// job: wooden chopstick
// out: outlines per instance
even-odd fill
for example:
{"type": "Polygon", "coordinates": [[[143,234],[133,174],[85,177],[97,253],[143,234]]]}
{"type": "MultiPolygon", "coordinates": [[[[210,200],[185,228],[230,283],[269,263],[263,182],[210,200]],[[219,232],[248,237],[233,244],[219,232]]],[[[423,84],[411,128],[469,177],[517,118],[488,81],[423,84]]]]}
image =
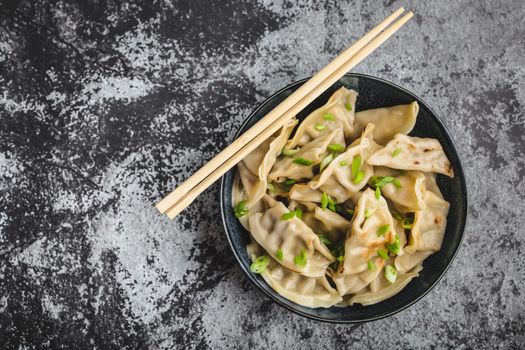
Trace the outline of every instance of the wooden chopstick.
{"type": "Polygon", "coordinates": [[[382,33],[380,33],[404,11],[401,7],[371,31],[339,56],[326,67],[303,85],[278,106],[213,159],[163,200],[156,205],[160,212],[167,212],[168,217],[173,218],[191,203],[197,196],[280,128],[285,122],[293,117],[347,72],[361,61],[391,36],[413,16],[412,12],[408,13],[382,33]],[[302,97],[298,98],[298,91],[302,97]]]}

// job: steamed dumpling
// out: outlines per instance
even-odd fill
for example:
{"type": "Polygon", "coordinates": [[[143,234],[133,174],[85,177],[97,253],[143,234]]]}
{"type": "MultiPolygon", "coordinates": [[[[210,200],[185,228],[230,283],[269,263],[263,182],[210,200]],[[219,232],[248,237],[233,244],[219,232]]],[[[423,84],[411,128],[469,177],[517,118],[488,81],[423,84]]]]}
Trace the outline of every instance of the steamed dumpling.
{"type": "Polygon", "coordinates": [[[358,137],[368,123],[372,123],[376,125],[374,132],[374,138],[379,145],[384,145],[394,137],[397,133],[408,134],[414,127],[419,109],[418,102],[413,102],[410,104],[389,107],[373,109],[357,112],[355,115],[355,129],[353,132],[353,137],[358,137]]]}
{"type": "Polygon", "coordinates": [[[406,170],[416,170],[424,172],[435,172],[454,177],[453,169],[443,150],[441,145],[437,139],[427,138],[412,137],[401,134],[397,134],[385,147],[377,151],[368,158],[368,164],[375,166],[385,166],[390,168],[406,170]]]}
{"type": "Polygon", "coordinates": [[[357,92],[341,87],[330,98],[326,104],[313,112],[301,122],[294,136],[287,145],[286,148],[291,149],[303,146],[309,142],[334,130],[342,130],[344,138],[349,138],[354,129],[354,122],[355,104],[357,96],[357,92]]]}
{"type": "MultiPolygon", "coordinates": [[[[320,307],[327,308],[339,303],[342,299],[334,288],[329,283],[325,275],[317,278],[307,277],[286,268],[278,263],[274,259],[270,258],[270,263],[261,274],[264,279],[270,286],[273,289],[282,296],[296,303],[307,307],[316,308],[320,307]]],[[[262,249],[255,244],[257,243],[252,243],[246,247],[252,261],[262,254],[262,249]]]]}
{"type": "Polygon", "coordinates": [[[375,268],[372,270],[366,270],[357,274],[347,275],[339,272],[332,274],[332,279],[334,282],[339,295],[343,296],[349,294],[355,293],[361,290],[366,287],[379,276],[385,264],[385,260],[379,257],[370,259],[374,264],[375,268]]]}
{"type": "Polygon", "coordinates": [[[403,173],[396,170],[384,167],[374,167],[374,176],[389,177],[394,177],[399,183],[400,187],[397,186],[392,182],[385,185],[380,189],[383,196],[393,202],[397,208],[399,208],[404,212],[416,212],[425,208],[424,191],[425,193],[425,175],[418,171],[406,171],[403,173]]]}
{"type": "Polygon", "coordinates": [[[277,259],[277,250],[282,251],[282,258],[278,262],[289,269],[310,277],[319,277],[324,275],[327,268],[335,259],[328,248],[320,241],[318,236],[300,219],[296,217],[287,220],[283,219],[283,215],[290,212],[282,203],[275,200],[268,195],[264,195],[262,200],[267,203],[269,209],[261,213],[257,213],[250,215],[248,220],[250,231],[253,237],[264,249],[272,258],[277,259]],[[303,266],[298,266],[295,262],[295,257],[305,253],[307,263],[303,266]]]}

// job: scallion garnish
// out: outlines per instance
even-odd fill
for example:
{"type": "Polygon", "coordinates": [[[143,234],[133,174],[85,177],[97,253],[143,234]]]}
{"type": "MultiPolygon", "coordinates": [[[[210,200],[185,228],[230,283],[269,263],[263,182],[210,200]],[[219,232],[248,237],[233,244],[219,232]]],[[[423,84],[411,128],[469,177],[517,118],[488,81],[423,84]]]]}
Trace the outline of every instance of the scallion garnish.
{"type": "Polygon", "coordinates": [[[343,145],[339,144],[331,144],[327,146],[328,151],[329,151],[333,153],[340,153],[344,151],[345,149],[345,147],[343,145]]]}
{"type": "Polygon", "coordinates": [[[355,212],[353,209],[346,209],[347,213],[351,216],[353,216],[355,212]]]}
{"type": "Polygon", "coordinates": [[[287,157],[291,157],[295,155],[298,151],[299,153],[299,149],[289,149],[283,148],[281,152],[281,154],[287,157]]]}
{"type": "Polygon", "coordinates": [[[392,157],[396,157],[397,156],[402,152],[401,147],[400,149],[399,147],[395,149],[392,154],[392,157]]]}
{"type": "Polygon", "coordinates": [[[268,189],[270,193],[276,193],[276,189],[274,184],[271,182],[270,181],[267,185],[268,189]]]}
{"type": "Polygon", "coordinates": [[[299,165],[305,166],[309,166],[313,164],[313,161],[300,157],[296,158],[292,161],[292,162],[299,165]]]}
{"type": "Polygon", "coordinates": [[[296,182],[297,181],[293,179],[289,179],[285,181],[284,180],[283,184],[286,191],[289,191],[291,188],[296,182]]]}
{"type": "Polygon", "coordinates": [[[344,256],[340,255],[335,259],[339,262],[342,262],[344,260],[344,256]]]}
{"type": "Polygon", "coordinates": [[[317,233],[318,238],[319,236],[320,241],[326,245],[331,245],[331,241],[329,240],[325,234],[321,233],[317,233]]]}
{"type": "Polygon", "coordinates": [[[298,207],[295,211],[295,213],[296,217],[302,220],[303,215],[303,211],[299,208],[298,207]]]}
{"type": "Polygon", "coordinates": [[[294,258],[294,262],[296,266],[300,268],[304,268],[306,266],[307,260],[306,250],[302,250],[300,254],[294,258]]]}
{"type": "Polygon", "coordinates": [[[392,243],[386,244],[386,247],[390,253],[398,255],[400,248],[400,241],[398,236],[396,234],[395,237],[394,243],[392,243]]]}
{"type": "Polygon", "coordinates": [[[321,199],[321,207],[322,209],[326,209],[328,205],[328,198],[329,196],[325,193],[323,192],[321,199]]]}
{"type": "Polygon", "coordinates": [[[315,124],[314,128],[319,131],[322,131],[326,129],[326,126],[322,124],[315,124]]]}
{"type": "Polygon", "coordinates": [[[403,220],[403,216],[402,216],[398,213],[397,212],[393,212],[392,215],[396,220],[401,221],[403,220]]]}
{"type": "Polygon", "coordinates": [[[328,113],[327,113],[323,115],[323,118],[328,121],[334,120],[334,116],[332,114],[328,113]]]}
{"type": "Polygon", "coordinates": [[[352,160],[351,169],[353,177],[355,178],[359,172],[360,172],[362,163],[362,159],[360,155],[356,155],[352,160]]]}
{"type": "Polygon", "coordinates": [[[347,161],[340,161],[339,165],[341,166],[345,166],[349,164],[348,163],[347,161]]]}
{"type": "Polygon", "coordinates": [[[377,207],[373,208],[366,209],[364,214],[366,219],[367,218],[368,218],[374,214],[377,209],[377,207]]]}
{"type": "Polygon", "coordinates": [[[368,260],[367,263],[368,270],[373,271],[374,271],[376,267],[374,262],[372,260],[368,260]]]}
{"type": "Polygon", "coordinates": [[[337,211],[335,201],[331,198],[332,197],[328,195],[328,209],[334,212],[336,212],[337,211]]]}
{"type": "Polygon", "coordinates": [[[264,255],[257,258],[250,266],[250,271],[254,273],[259,273],[257,274],[264,272],[266,268],[269,264],[270,263],[270,259],[268,256],[264,255]]]}
{"type": "Polygon", "coordinates": [[[397,270],[392,265],[388,264],[387,266],[386,264],[384,275],[386,280],[390,282],[392,284],[396,281],[397,277],[397,270]]]}
{"type": "Polygon", "coordinates": [[[241,201],[235,206],[234,211],[234,213],[237,218],[243,217],[249,213],[249,209],[246,206],[247,201],[241,201]]]}
{"type": "Polygon", "coordinates": [[[382,226],[377,230],[377,236],[380,237],[386,234],[390,230],[390,226],[391,225],[387,224],[382,226]]]}
{"type": "Polygon", "coordinates": [[[282,261],[284,257],[283,252],[281,249],[278,249],[276,253],[276,257],[277,259],[282,261]]]}
{"type": "Polygon", "coordinates": [[[406,229],[411,229],[413,226],[413,219],[409,218],[404,218],[401,223],[402,227],[406,229]]]}
{"type": "Polygon", "coordinates": [[[375,196],[378,201],[381,196],[381,192],[380,187],[376,187],[375,192],[375,196]]]}
{"type": "Polygon", "coordinates": [[[360,183],[363,179],[365,174],[363,173],[365,172],[359,171],[356,175],[353,180],[354,183],[356,184],[360,183]]]}
{"type": "Polygon", "coordinates": [[[320,170],[318,171],[322,172],[326,166],[327,166],[332,162],[334,158],[333,154],[330,154],[324,158],[323,159],[320,164],[320,170]]]}
{"type": "Polygon", "coordinates": [[[395,184],[393,185],[399,188],[402,188],[403,187],[401,183],[398,179],[394,179],[392,183],[395,184]]]}
{"type": "Polygon", "coordinates": [[[348,111],[351,111],[352,110],[352,106],[351,103],[347,103],[346,102],[345,107],[348,111]]]}
{"type": "Polygon", "coordinates": [[[291,211],[291,212],[284,213],[281,217],[282,220],[289,220],[295,217],[296,216],[296,212],[295,211],[291,211]]]}
{"type": "Polygon", "coordinates": [[[378,249],[377,252],[378,256],[379,256],[383,259],[388,259],[388,253],[387,251],[382,249],[378,249]]]}

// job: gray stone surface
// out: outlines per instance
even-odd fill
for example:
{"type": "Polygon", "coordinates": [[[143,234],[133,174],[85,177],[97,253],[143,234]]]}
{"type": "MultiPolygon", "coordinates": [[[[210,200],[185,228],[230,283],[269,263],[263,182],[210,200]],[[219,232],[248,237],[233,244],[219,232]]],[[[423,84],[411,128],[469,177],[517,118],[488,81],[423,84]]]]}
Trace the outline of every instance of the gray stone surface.
{"type": "Polygon", "coordinates": [[[215,348],[383,348],[522,348],[525,342],[524,201],[525,7],[522,0],[488,1],[289,1],[279,0],[189,1],[165,2],[84,2],[59,3],[6,2],[0,8],[0,348],[215,348]],[[443,280],[420,302],[392,317],[372,323],[348,326],[317,323],[294,315],[268,300],[247,281],[231,256],[220,222],[217,184],[200,196],[193,205],[173,222],[157,214],[152,204],[230,142],[239,125],[254,107],[279,88],[313,73],[400,4],[416,12],[414,19],[382,48],[353,70],[396,82],[421,96],[438,112],[456,140],[466,172],[470,199],[468,224],[462,249],[443,280]]]}

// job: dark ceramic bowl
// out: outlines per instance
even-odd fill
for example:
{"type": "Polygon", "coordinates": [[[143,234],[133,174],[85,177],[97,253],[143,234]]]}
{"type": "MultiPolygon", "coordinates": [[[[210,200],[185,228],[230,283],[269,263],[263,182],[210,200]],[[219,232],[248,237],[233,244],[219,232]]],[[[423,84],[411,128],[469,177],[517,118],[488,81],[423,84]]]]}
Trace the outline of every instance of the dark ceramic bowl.
{"type": "MultiPolygon", "coordinates": [[[[343,308],[335,307],[314,309],[302,306],[288,300],[276,293],[264,280],[261,276],[249,272],[250,260],[245,248],[249,241],[249,234],[240,224],[234,215],[231,203],[231,194],[235,169],[229,171],[223,178],[221,183],[220,198],[223,224],[233,253],[239,264],[249,280],[266,295],[282,306],[300,315],[317,320],[338,323],[355,323],[375,320],[392,315],[412,305],[432,289],[444,274],[454,258],[462,240],[467,215],[467,193],[464,175],[459,156],[450,134],[435,113],[418,97],[406,90],[387,81],[366,75],[350,73],[346,75],[303,110],[298,117],[301,121],[314,110],[323,105],[336,89],[342,86],[359,92],[356,111],[410,103],[416,100],[419,104],[420,108],[416,124],[410,135],[422,137],[431,137],[439,140],[454,168],[455,177],[451,179],[439,174],[437,180],[444,197],[450,204],[447,227],[441,250],[425,260],[419,276],[411,281],[401,292],[382,302],[368,306],[355,305],[343,308]]],[[[294,83],[279,91],[262,103],[242,124],[236,138],[259,120],[305,82],[305,79],[294,83]]]]}

